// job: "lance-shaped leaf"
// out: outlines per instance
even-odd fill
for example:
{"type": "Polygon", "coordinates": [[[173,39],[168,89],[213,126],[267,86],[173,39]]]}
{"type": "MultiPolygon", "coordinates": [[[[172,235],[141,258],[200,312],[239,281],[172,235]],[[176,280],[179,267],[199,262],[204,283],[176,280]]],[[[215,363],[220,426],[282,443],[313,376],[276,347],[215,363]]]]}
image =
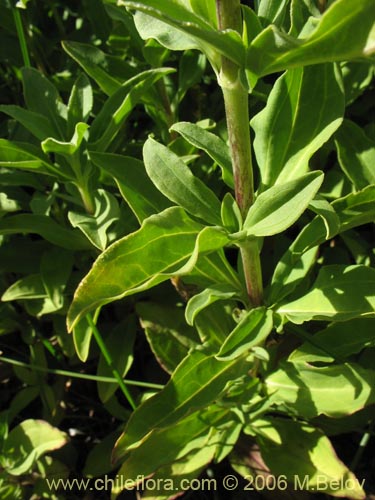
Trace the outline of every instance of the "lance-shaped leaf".
{"type": "Polygon", "coordinates": [[[220,300],[224,300],[232,298],[236,295],[237,291],[230,286],[225,284],[225,285],[218,286],[210,288],[207,288],[201,292],[193,296],[189,301],[186,307],[185,313],[186,321],[189,325],[193,325],[196,317],[201,311],[210,305],[220,300]]]}
{"type": "Polygon", "coordinates": [[[42,114],[46,117],[51,125],[50,135],[61,140],[65,138],[65,134],[67,111],[56,88],[47,78],[34,68],[22,68],[22,74],[24,93],[24,97],[26,102],[27,108],[31,111],[42,114]]]}
{"type": "Polygon", "coordinates": [[[247,56],[247,68],[257,75],[261,76],[294,67],[322,63],[355,59],[372,54],[375,50],[374,7],[373,0],[337,0],[329,7],[321,18],[315,30],[306,38],[295,39],[272,25],[265,29],[259,36],[254,39],[248,49],[247,56]]]}
{"type": "Polygon", "coordinates": [[[145,166],[148,174],[155,186],[168,198],[175,203],[181,206],[191,214],[213,224],[221,225],[220,209],[221,211],[220,202],[214,193],[198,178],[194,176],[190,170],[180,158],[166,147],[150,138],[146,142],[143,150],[145,166]]]}
{"type": "Polygon", "coordinates": [[[243,229],[248,236],[268,236],[280,233],[289,227],[300,217],[316,194],[323,180],[323,174],[318,171],[307,174],[294,180],[281,184],[277,184],[259,195],[249,210],[244,224],[243,229]]]}
{"type": "Polygon", "coordinates": [[[207,407],[221,395],[229,382],[235,380],[242,375],[250,365],[243,358],[227,361],[219,361],[213,356],[207,356],[203,351],[193,351],[176,369],[167,385],[157,394],[138,407],[132,415],[123,434],[117,443],[114,453],[115,460],[120,459],[133,449],[141,446],[153,429],[160,429],[172,427],[192,411],[207,407]]]}
{"type": "Polygon", "coordinates": [[[68,218],[73,227],[79,228],[92,244],[100,250],[104,251],[108,243],[108,229],[119,217],[119,208],[117,200],[114,196],[102,189],[99,189],[95,197],[95,211],[94,215],[89,215],[85,213],[73,212],[72,211],[68,212],[68,218]]]}
{"type": "Polygon", "coordinates": [[[299,421],[272,417],[256,420],[252,425],[253,430],[256,434],[256,439],[260,447],[262,458],[275,476],[284,477],[290,484],[291,488],[314,491],[318,490],[327,494],[359,500],[364,498],[364,492],[358,480],[355,476],[337,456],[331,443],[321,430],[299,421]]]}
{"type": "Polygon", "coordinates": [[[31,144],[5,140],[7,139],[0,139],[0,166],[15,169],[27,170],[54,176],[63,176],[63,173],[49,162],[47,157],[37,148],[31,144]]]}
{"type": "MultiPolygon", "coordinates": [[[[215,65],[219,62],[215,52],[217,52],[231,59],[242,67],[244,66],[245,50],[239,34],[232,30],[218,31],[208,22],[204,19],[188,9],[176,0],[166,0],[162,2],[155,0],[147,0],[140,2],[128,0],[120,0],[118,4],[123,5],[131,9],[140,11],[165,23],[183,32],[192,37],[203,50],[208,46],[209,50],[208,57],[213,61],[215,65]]],[[[182,48],[191,48],[191,42],[189,47],[182,48]]],[[[140,36],[144,36],[143,32],[140,36]]]]}
{"type": "Polygon", "coordinates": [[[305,295],[289,303],[282,304],[277,310],[280,314],[284,315],[294,323],[302,323],[309,320],[326,320],[343,321],[358,317],[375,317],[375,269],[360,265],[346,266],[338,265],[324,266],[320,271],[316,280],[310,291],[305,295]]]}
{"type": "MultiPolygon", "coordinates": [[[[297,285],[307,274],[315,260],[316,247],[325,241],[327,232],[323,219],[317,216],[308,224],[303,229],[292,244],[285,253],[279,262],[274,272],[272,279],[271,287],[268,295],[270,305],[277,300],[281,300],[294,290],[297,285]],[[293,284],[290,279],[293,274],[293,284]]],[[[333,202],[332,206],[339,219],[339,230],[337,234],[355,227],[375,221],[375,186],[371,185],[359,192],[350,194],[333,202]]],[[[336,234],[330,234],[331,238],[336,234]]]]}
{"type": "Polygon", "coordinates": [[[346,119],[335,135],[335,141],[338,153],[338,157],[340,165],[344,172],[353,183],[356,189],[360,190],[371,184],[375,184],[375,142],[366,136],[362,129],[354,123],[346,119]]]}
{"type": "Polygon", "coordinates": [[[339,77],[335,72],[334,66],[330,64],[315,67],[299,68],[288,71],[278,79],[270,94],[266,107],[252,119],[251,125],[255,132],[254,148],[261,173],[261,190],[278,183],[293,179],[305,173],[311,156],[325,143],[341,124],[345,105],[344,93],[339,77]]]}
{"type": "Polygon", "coordinates": [[[351,414],[375,402],[375,375],[373,370],[363,368],[355,364],[335,365],[327,367],[318,368],[307,365],[287,363],[265,379],[265,385],[269,394],[274,394],[275,402],[288,406],[303,417],[312,418],[322,414],[336,418],[351,414]]]}
{"type": "Polygon", "coordinates": [[[105,151],[120,130],[122,125],[130,113],[146,92],[162,77],[174,71],[173,69],[167,68],[159,68],[161,69],[150,70],[140,73],[129,80],[116,91],[105,103],[91,125],[90,132],[90,149],[98,151],[105,151]]]}
{"type": "Polygon", "coordinates": [[[28,472],[36,460],[45,453],[51,451],[58,449],[65,445],[68,440],[67,435],[58,429],[53,427],[45,421],[28,419],[18,425],[10,432],[8,437],[5,442],[2,452],[5,458],[2,464],[8,473],[17,476],[28,472]]]}
{"type": "Polygon", "coordinates": [[[168,306],[152,302],[141,302],[136,304],[136,310],[139,317],[141,326],[144,330],[152,351],[162,368],[171,374],[177,366],[188,354],[191,349],[196,347],[201,343],[197,331],[193,328],[186,324],[183,309],[175,306],[168,306]]]}
{"type": "Polygon", "coordinates": [[[221,138],[197,125],[187,122],[180,122],[172,125],[171,130],[178,132],[185,139],[194,146],[206,152],[219,166],[222,170],[223,181],[230,187],[234,188],[231,158],[229,148],[225,142],[221,138]]]}
{"type": "Polygon", "coordinates": [[[70,330],[85,314],[99,306],[152,287],[176,274],[190,272],[197,261],[199,254],[216,250],[224,246],[228,240],[224,233],[217,228],[205,227],[192,220],[180,207],[171,207],[163,212],[147,218],[139,230],[123,238],[112,245],[97,259],[88,275],[83,279],[76,292],[68,316],[68,323],[70,330]]]}
{"type": "Polygon", "coordinates": [[[107,153],[90,152],[90,158],[93,163],[107,172],[115,179],[121,194],[132,210],[140,223],[149,216],[162,211],[170,205],[169,200],[163,196],[150,180],[147,174],[143,163],[135,158],[115,154],[107,153]]]}
{"type": "Polygon", "coordinates": [[[229,335],[223,344],[217,355],[216,354],[217,359],[225,360],[236,359],[245,352],[250,350],[252,347],[257,346],[263,342],[271,332],[273,326],[272,313],[271,311],[264,308],[257,308],[247,312],[235,328],[229,335]]]}
{"type": "Polygon", "coordinates": [[[306,341],[302,345],[292,352],[288,359],[293,363],[300,363],[322,361],[327,363],[342,359],[359,352],[368,346],[375,345],[374,330],[375,332],[375,319],[357,318],[344,322],[340,322],[332,323],[326,328],[313,335],[310,342],[306,341]]]}
{"type": "Polygon", "coordinates": [[[27,214],[21,214],[5,218],[0,219],[0,234],[18,234],[22,233],[31,234],[38,234],[48,241],[60,247],[70,250],[80,250],[89,249],[91,246],[79,231],[67,229],[54,221],[51,217],[39,215],[27,214]]]}
{"type": "Polygon", "coordinates": [[[123,82],[136,75],[136,69],[128,64],[120,58],[105,53],[93,45],[72,41],[62,41],[62,47],[85,71],[99,86],[105,94],[109,96],[116,92],[121,86],[123,82]]]}

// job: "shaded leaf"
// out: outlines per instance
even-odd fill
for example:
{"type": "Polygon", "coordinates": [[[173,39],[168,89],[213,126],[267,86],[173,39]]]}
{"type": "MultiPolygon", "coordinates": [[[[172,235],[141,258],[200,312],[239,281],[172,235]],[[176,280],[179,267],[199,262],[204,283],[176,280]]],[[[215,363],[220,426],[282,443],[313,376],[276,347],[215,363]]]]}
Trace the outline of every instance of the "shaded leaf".
{"type": "Polygon", "coordinates": [[[349,120],[346,119],[335,135],[335,141],[338,153],[339,162],[342,169],[354,185],[357,190],[364,188],[371,184],[375,184],[375,142],[368,138],[360,127],[349,120]]]}
{"type": "Polygon", "coordinates": [[[125,431],[117,443],[114,453],[115,459],[119,460],[133,448],[142,445],[143,441],[156,430],[164,429],[176,429],[180,420],[193,411],[201,408],[205,408],[219,397],[229,382],[241,376],[248,365],[243,358],[229,361],[219,361],[213,356],[207,356],[201,351],[192,351],[176,369],[167,385],[160,392],[149,399],[136,409],[129,421],[125,431]]]}
{"type": "Polygon", "coordinates": [[[82,232],[94,246],[103,251],[104,251],[108,243],[108,232],[109,228],[119,217],[119,207],[116,198],[111,194],[103,189],[99,189],[95,198],[95,212],[92,216],[84,213],[70,212],[68,214],[69,220],[73,227],[79,228],[82,232]]]}
{"type": "Polygon", "coordinates": [[[201,292],[193,296],[189,301],[186,307],[185,314],[186,321],[189,325],[193,325],[195,321],[196,316],[204,309],[217,301],[222,300],[233,298],[236,294],[238,292],[231,287],[227,285],[221,285],[211,288],[207,288],[201,292]]]}
{"type": "Polygon", "coordinates": [[[37,459],[45,453],[51,451],[61,448],[67,443],[67,435],[63,432],[53,427],[45,421],[28,419],[24,421],[11,430],[4,446],[3,452],[6,458],[3,464],[9,474],[17,476],[28,472],[37,459]]]}
{"type": "MultiPolygon", "coordinates": [[[[306,276],[314,261],[313,257],[316,252],[314,248],[325,241],[327,233],[323,219],[319,216],[314,218],[310,223],[305,226],[295,240],[290,246],[277,265],[272,278],[272,282],[270,292],[270,302],[273,303],[277,300],[281,300],[294,290],[296,285],[306,276]],[[291,273],[299,278],[290,283],[290,277],[291,273]],[[303,255],[308,251],[311,258],[303,255]]],[[[339,233],[358,226],[375,221],[375,186],[369,186],[358,193],[352,193],[342,198],[337,199],[331,204],[339,219],[340,224],[339,233]]]]}
{"type": "Polygon", "coordinates": [[[70,250],[84,250],[92,247],[83,236],[79,232],[65,228],[54,221],[51,217],[39,215],[25,214],[22,214],[0,219],[0,234],[13,234],[26,233],[37,234],[41,236],[46,240],[60,247],[70,250]]]}
{"type": "Polygon", "coordinates": [[[372,0],[337,0],[328,8],[320,19],[314,31],[305,38],[297,39],[280,30],[276,26],[271,25],[252,41],[247,53],[247,68],[257,75],[261,76],[298,66],[316,64],[328,62],[352,60],[372,54],[375,50],[374,7],[372,0]],[[349,45],[346,40],[353,40],[349,45]]]}
{"type": "Polygon", "coordinates": [[[295,411],[302,417],[310,418],[322,414],[335,418],[351,414],[375,402],[375,375],[373,370],[367,370],[354,363],[342,365],[335,365],[321,368],[317,368],[307,365],[287,363],[282,367],[264,379],[268,394],[274,394],[275,402],[295,411]]]}
{"type": "Polygon", "coordinates": [[[0,111],[10,116],[19,122],[37,138],[40,140],[43,140],[50,136],[52,127],[48,119],[43,115],[38,112],[34,112],[20,107],[15,105],[0,105],[0,111]]]}
{"type": "MultiPolygon", "coordinates": [[[[131,367],[133,360],[133,349],[136,333],[136,323],[134,317],[130,317],[118,324],[115,328],[105,340],[106,347],[112,359],[114,366],[123,378],[131,367]]],[[[100,399],[103,403],[107,402],[112,396],[118,388],[118,383],[108,383],[98,381],[98,392],[100,399]]],[[[97,376],[111,377],[114,371],[109,366],[102,353],[99,359],[97,371],[97,376]]]]}
{"type": "Polygon", "coordinates": [[[130,113],[146,92],[162,77],[174,71],[173,69],[167,68],[160,68],[139,73],[125,83],[113,94],[108,99],[102,107],[92,123],[90,130],[90,149],[98,151],[105,151],[119,132],[122,125],[130,113]]]}
{"type": "Polygon", "coordinates": [[[280,305],[277,310],[280,314],[285,315],[291,322],[300,323],[310,320],[326,320],[343,321],[358,317],[375,317],[375,269],[359,265],[346,266],[338,265],[324,266],[320,271],[316,280],[310,291],[303,296],[291,302],[280,305]]]}
{"type": "Polygon", "coordinates": [[[255,132],[254,149],[261,173],[261,191],[273,185],[299,177],[307,171],[310,158],[330,137],[341,124],[344,111],[345,101],[341,81],[333,65],[327,64],[316,67],[301,68],[290,70],[279,78],[273,88],[268,99],[266,107],[251,120],[251,125],[255,132]]]}
{"type": "Polygon", "coordinates": [[[97,260],[88,275],[84,278],[76,292],[68,317],[69,328],[73,327],[77,321],[91,310],[101,305],[151,287],[169,278],[186,262],[194,250],[196,239],[203,226],[191,220],[181,208],[172,207],[159,214],[147,218],[139,230],[121,239],[109,247],[97,260]]]}
{"type": "Polygon", "coordinates": [[[181,308],[173,307],[152,302],[141,302],[136,305],[136,310],[139,315],[142,328],[144,328],[147,339],[154,354],[159,363],[168,373],[172,373],[178,365],[188,354],[190,350],[200,344],[200,340],[196,330],[187,325],[185,321],[184,312],[181,308]]]}

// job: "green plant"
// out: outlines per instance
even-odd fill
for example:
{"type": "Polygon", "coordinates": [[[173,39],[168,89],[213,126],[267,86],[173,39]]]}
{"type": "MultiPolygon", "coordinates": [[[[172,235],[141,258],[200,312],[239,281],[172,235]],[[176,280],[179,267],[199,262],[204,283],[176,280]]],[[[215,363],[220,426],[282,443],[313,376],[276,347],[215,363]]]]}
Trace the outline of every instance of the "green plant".
{"type": "MultiPolygon", "coordinates": [[[[4,278],[2,334],[20,330],[30,352],[30,364],[16,367],[27,400],[40,396],[46,417],[57,425],[64,417],[53,409],[62,397],[62,387],[47,385],[46,372],[72,377],[75,371],[48,367],[62,358],[52,339],[39,334],[39,320],[52,321],[62,353],[72,364],[75,351],[82,362],[89,361],[93,337],[101,350],[97,376],[99,396],[108,412],[121,422],[97,449],[114,446],[113,459],[128,486],[151,474],[165,489],[144,491],[145,498],[169,499],[181,492],[182,480],[198,477],[211,464],[227,462],[251,484],[265,490],[302,489],[351,498],[364,498],[364,490],[352,471],[337,457],[329,438],[355,428],[367,433],[375,400],[373,360],[375,301],[375,258],[369,235],[375,215],[375,131],[361,107],[361,98],[373,90],[374,0],[260,0],[244,6],[239,0],[106,0],[100,7],[107,28],[94,40],[65,40],[62,48],[96,84],[80,73],[68,91],[57,78],[53,84],[32,67],[21,70],[26,108],[9,104],[0,109],[22,126],[8,139],[0,139],[0,175],[9,185],[1,194],[0,247],[8,274],[22,259],[22,248],[40,250],[10,286],[4,278]],[[154,383],[122,381],[132,365],[138,317],[153,353],[170,378],[163,388],[154,383]],[[198,99],[187,113],[184,107],[203,80],[215,97],[219,88],[226,113],[211,109],[198,99]],[[133,413],[119,406],[114,394],[119,386],[133,413]],[[21,232],[41,235],[42,242],[11,236],[21,232]],[[104,306],[122,300],[112,317],[104,306]],[[116,27],[106,45],[100,45],[110,31],[110,19],[116,27]],[[66,314],[73,341],[61,324],[66,314]],[[18,255],[10,257],[6,245],[13,245],[18,255]],[[16,319],[18,306],[27,322],[16,319]],[[175,479],[172,495],[166,479],[175,479]],[[68,311],[71,293],[80,282],[68,311]],[[141,395],[136,387],[145,387],[149,391],[141,395]],[[34,188],[32,199],[24,187],[34,188]]],[[[99,474],[114,468],[94,450],[86,461],[86,472],[99,474]]],[[[10,404],[11,416],[21,403],[15,399],[10,404]]],[[[120,494],[121,486],[115,485],[113,496],[120,494]]]]}

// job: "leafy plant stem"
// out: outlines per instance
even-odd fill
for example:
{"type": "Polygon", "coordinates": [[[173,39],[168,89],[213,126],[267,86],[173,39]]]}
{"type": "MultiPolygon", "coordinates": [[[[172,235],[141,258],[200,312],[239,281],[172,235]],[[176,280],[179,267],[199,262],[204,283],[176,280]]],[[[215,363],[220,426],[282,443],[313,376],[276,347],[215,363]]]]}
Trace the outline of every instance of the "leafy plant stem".
{"type": "Polygon", "coordinates": [[[125,384],[123,378],[114,365],[112,358],[98,329],[91,315],[89,313],[86,318],[92,330],[95,339],[99,347],[99,348],[111,370],[114,377],[117,381],[121,390],[128,401],[133,410],[137,409],[133,398],[125,384]]]}
{"type": "MultiPolygon", "coordinates": [[[[232,160],[236,200],[241,212],[244,220],[247,213],[254,200],[254,189],[249,118],[248,103],[248,91],[241,82],[239,66],[227,58],[223,56],[219,76],[219,83],[222,89],[224,99],[229,142],[232,160]]],[[[261,304],[263,299],[263,292],[261,266],[257,241],[247,241],[240,244],[240,250],[248,295],[252,305],[257,306],[261,304]]],[[[218,22],[220,30],[233,29],[241,33],[241,13],[240,0],[216,0],[218,22]]]]}
{"type": "Polygon", "coordinates": [[[29,56],[26,39],[23,26],[21,17],[20,12],[18,8],[13,8],[12,10],[19,41],[23,59],[25,68],[26,67],[31,67],[30,57],[29,56]]]}
{"type": "MultiPolygon", "coordinates": [[[[6,363],[24,368],[31,369],[35,371],[68,377],[107,383],[112,383],[117,382],[117,379],[112,377],[98,376],[58,369],[46,368],[41,366],[33,365],[9,358],[0,356],[0,361],[6,363]]],[[[143,387],[148,389],[159,390],[163,389],[164,385],[145,382],[123,379],[124,384],[130,386],[143,387]]]]}
{"type": "Polygon", "coordinates": [[[351,464],[350,465],[350,469],[354,472],[358,465],[367,446],[372,434],[374,426],[375,421],[372,421],[367,432],[363,434],[356,453],[351,464]]]}

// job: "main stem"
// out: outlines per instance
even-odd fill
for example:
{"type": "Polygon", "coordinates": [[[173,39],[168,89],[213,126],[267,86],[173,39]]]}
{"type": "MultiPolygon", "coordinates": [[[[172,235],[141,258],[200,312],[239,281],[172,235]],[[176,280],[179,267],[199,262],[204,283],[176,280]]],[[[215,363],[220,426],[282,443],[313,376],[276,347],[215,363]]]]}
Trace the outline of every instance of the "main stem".
{"type": "MultiPolygon", "coordinates": [[[[224,56],[222,56],[221,70],[219,76],[219,83],[222,88],[225,106],[229,143],[231,152],[236,200],[244,220],[250,207],[254,200],[254,188],[249,119],[248,100],[248,92],[242,83],[240,77],[240,69],[238,65],[224,56]]],[[[259,306],[263,299],[263,291],[260,259],[258,245],[256,240],[251,240],[241,243],[240,250],[248,295],[252,306],[259,306]]],[[[216,5],[219,30],[232,29],[242,33],[242,21],[240,0],[216,0],[216,5]]]]}

